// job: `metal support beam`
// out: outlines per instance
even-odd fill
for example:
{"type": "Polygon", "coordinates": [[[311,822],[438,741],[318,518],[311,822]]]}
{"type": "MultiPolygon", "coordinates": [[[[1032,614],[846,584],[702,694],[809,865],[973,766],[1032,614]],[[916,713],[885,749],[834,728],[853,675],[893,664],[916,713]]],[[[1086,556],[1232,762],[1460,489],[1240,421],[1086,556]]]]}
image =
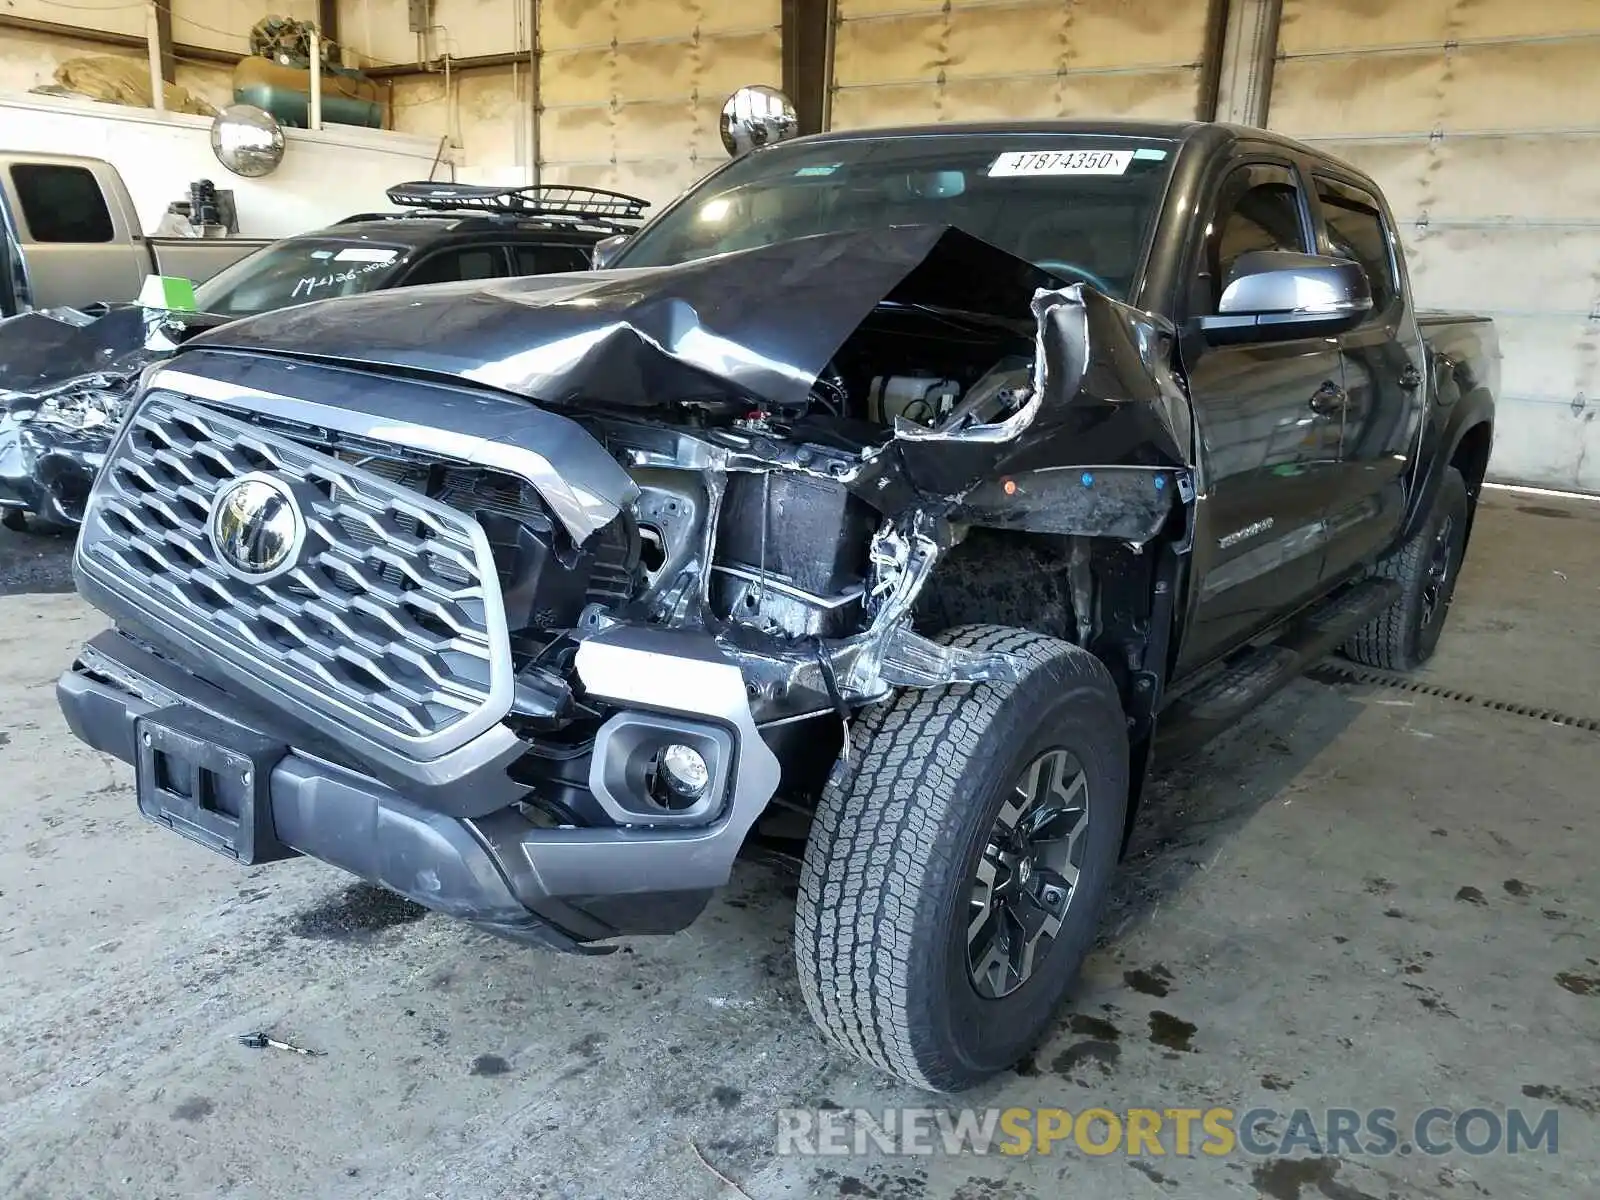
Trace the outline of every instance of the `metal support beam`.
{"type": "MultiPolygon", "coordinates": [[[[64,24],[0,13],[0,29],[45,36],[101,46],[144,51],[148,45],[147,38],[137,35],[86,29],[64,24]]],[[[235,52],[171,42],[174,59],[214,63],[234,67],[244,56],[235,52]]]]}
{"type": "Polygon", "coordinates": [[[529,144],[530,184],[537,186],[541,180],[541,147],[540,128],[542,117],[542,48],[541,33],[542,5],[541,0],[529,0],[529,50],[528,54],[529,70],[529,144]]]}
{"type": "Polygon", "coordinates": [[[318,0],[317,15],[317,22],[320,34],[324,41],[339,42],[338,0],[318,0]]]}
{"type": "Polygon", "coordinates": [[[152,108],[159,113],[165,110],[165,82],[162,75],[163,43],[159,33],[159,9],[153,0],[145,12],[147,35],[146,49],[147,53],[152,108]]]}
{"type": "Polygon", "coordinates": [[[308,119],[309,127],[312,131],[319,131],[323,128],[322,111],[322,92],[323,46],[320,32],[314,32],[310,38],[310,86],[308,119]]]}
{"type": "Polygon", "coordinates": [[[1220,57],[1215,120],[1260,127],[1267,125],[1282,4],[1282,0],[1229,0],[1224,40],[1220,57]]]}
{"type": "Polygon", "coordinates": [[[1197,120],[1214,121],[1217,115],[1223,56],[1226,40],[1230,10],[1230,0],[1208,0],[1205,40],[1202,53],[1200,82],[1196,111],[1197,120]]]}
{"type": "MultiPolygon", "coordinates": [[[[525,53],[512,52],[449,58],[449,68],[452,74],[460,71],[480,69],[509,68],[514,64],[525,65],[527,57],[525,53]]],[[[363,68],[363,74],[373,78],[391,78],[443,74],[443,58],[426,64],[413,63],[363,68]]]]}
{"type": "Polygon", "coordinates": [[[175,59],[173,45],[171,0],[154,0],[155,12],[155,29],[158,46],[160,69],[163,80],[168,83],[175,83],[175,59]]]}
{"type": "Polygon", "coordinates": [[[801,134],[819,132],[828,124],[835,9],[834,0],[783,0],[781,21],[782,88],[796,104],[801,134]]]}

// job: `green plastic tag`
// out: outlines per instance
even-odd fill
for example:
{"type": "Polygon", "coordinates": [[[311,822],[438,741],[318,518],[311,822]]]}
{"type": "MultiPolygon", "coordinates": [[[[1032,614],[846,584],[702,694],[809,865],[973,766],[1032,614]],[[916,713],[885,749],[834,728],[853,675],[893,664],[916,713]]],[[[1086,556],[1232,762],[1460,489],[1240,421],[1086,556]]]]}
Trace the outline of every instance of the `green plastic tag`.
{"type": "Polygon", "coordinates": [[[138,303],[146,307],[192,312],[198,309],[192,282],[188,278],[147,275],[138,297],[138,303]]]}

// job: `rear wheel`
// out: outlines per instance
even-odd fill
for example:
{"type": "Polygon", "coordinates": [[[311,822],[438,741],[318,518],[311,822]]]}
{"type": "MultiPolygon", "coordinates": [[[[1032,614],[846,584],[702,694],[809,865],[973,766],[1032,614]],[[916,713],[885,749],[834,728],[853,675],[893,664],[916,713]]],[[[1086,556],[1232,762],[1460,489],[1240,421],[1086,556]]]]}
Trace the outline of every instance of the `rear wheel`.
{"type": "Polygon", "coordinates": [[[904,693],[857,721],[847,772],[824,792],[805,852],[794,934],[795,959],[808,1009],[830,1040],[843,1049],[920,1087],[943,1091],[965,1088],[1018,1061],[1043,1035],[1090,948],[1117,859],[1127,798],[1128,758],[1125,721],[1112,679],[1097,658],[1064,641],[1008,627],[964,626],[939,636],[949,644],[1015,654],[1021,666],[1019,681],[904,693]]]}
{"type": "Polygon", "coordinates": [[[1376,575],[1398,581],[1402,591],[1392,606],[1348,640],[1342,650],[1345,656],[1365,665],[1396,670],[1408,670],[1420,666],[1432,656],[1440,639],[1464,556],[1470,505],[1465,481],[1458,470],[1447,467],[1426,523],[1413,537],[1377,566],[1376,575]]]}

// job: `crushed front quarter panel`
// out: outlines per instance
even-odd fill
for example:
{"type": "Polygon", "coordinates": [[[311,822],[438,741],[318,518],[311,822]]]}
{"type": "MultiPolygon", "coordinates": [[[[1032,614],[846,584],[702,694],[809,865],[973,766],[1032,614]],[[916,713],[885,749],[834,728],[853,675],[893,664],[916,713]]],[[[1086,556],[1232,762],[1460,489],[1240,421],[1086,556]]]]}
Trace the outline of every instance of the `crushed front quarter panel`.
{"type": "Polygon", "coordinates": [[[1140,485],[1158,505],[1136,504],[1138,509],[1168,509],[1166,488],[1192,461],[1193,428],[1187,396],[1170,367],[1166,344],[1174,334],[1166,320],[1127,306],[1081,284],[1058,290],[1040,290],[1031,297],[1036,326],[1033,394],[1024,406],[999,423],[943,432],[900,421],[893,438],[852,484],[859,495],[890,515],[913,508],[951,514],[957,521],[1040,532],[1098,534],[1143,541],[1162,523],[1154,510],[1139,516],[1120,510],[1120,501],[1133,494],[1079,496],[1092,488],[1094,466],[1137,470],[1145,477],[1140,485]],[[1067,488],[1061,473],[1070,470],[1079,486],[1067,488]]]}
{"type": "Polygon", "coordinates": [[[53,526],[75,526],[118,422],[115,417],[134,391],[143,367],[172,353],[185,338],[218,322],[216,317],[128,305],[99,310],[57,309],[26,313],[0,322],[0,506],[34,512],[53,526]],[[99,406],[109,411],[106,419],[84,424],[50,415],[53,406],[70,409],[99,406]]]}

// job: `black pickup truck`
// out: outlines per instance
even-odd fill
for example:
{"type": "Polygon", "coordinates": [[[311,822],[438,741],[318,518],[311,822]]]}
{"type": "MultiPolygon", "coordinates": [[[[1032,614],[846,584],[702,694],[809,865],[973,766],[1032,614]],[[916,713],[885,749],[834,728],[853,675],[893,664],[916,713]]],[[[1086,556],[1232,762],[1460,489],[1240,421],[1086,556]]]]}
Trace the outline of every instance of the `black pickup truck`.
{"type": "Polygon", "coordinates": [[[505,936],[569,950],[691,923],[761,822],[809,817],[792,947],[808,1008],[834,1044],[921,1087],[960,1089],[1016,1061],[1043,1033],[1088,950],[1151,763],[1156,734],[1223,725],[1329,650],[1390,669],[1420,664],[1438,641],[1490,452],[1498,354],[1488,320],[1417,314],[1390,212],[1370,178],[1312,149],[1261,131],[1200,123],[1027,123],[856,131],[786,141],[739,156],[676,201],[591,273],[447,285],[290,308],[202,334],[147,379],[90,500],[74,563],[81,593],[115,619],[60,679],[59,700],[78,737],[133,764],[145,816],[246,864],[304,852],[505,936]]]}

